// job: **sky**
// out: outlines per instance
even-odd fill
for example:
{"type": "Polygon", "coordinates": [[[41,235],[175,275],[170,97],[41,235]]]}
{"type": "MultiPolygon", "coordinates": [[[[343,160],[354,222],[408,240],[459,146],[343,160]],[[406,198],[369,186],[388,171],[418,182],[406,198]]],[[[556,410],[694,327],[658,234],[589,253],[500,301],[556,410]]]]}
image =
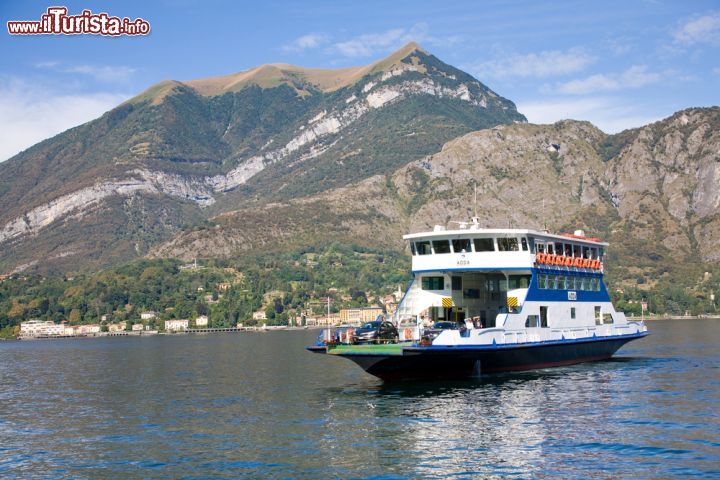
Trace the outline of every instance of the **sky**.
{"type": "Polygon", "coordinates": [[[165,79],[185,80],[235,73],[261,64],[282,62],[310,67],[335,68],[368,64],[389,54],[409,41],[416,41],[440,59],[467,72],[515,104],[532,123],[550,123],[566,118],[590,121],[607,133],[614,133],[662,119],[683,108],[720,105],[720,1],[623,0],[555,2],[549,1],[338,1],[150,0],[41,2],[34,0],[0,0],[0,162],[38,142],[96,117],[156,83],[165,79]],[[132,19],[141,18],[149,22],[152,30],[148,36],[45,35],[10,36],[6,21],[38,20],[49,6],[67,6],[69,14],[79,14],[84,9],[132,19]]]}

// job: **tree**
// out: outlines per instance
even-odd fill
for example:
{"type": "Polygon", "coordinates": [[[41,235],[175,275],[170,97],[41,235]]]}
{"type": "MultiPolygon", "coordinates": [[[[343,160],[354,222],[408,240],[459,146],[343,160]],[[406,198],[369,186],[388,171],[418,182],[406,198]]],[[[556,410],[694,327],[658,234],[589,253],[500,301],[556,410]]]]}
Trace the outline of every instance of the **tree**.
{"type": "Polygon", "coordinates": [[[80,323],[82,316],[82,312],[78,309],[73,309],[70,313],[68,320],[71,324],[76,324],[80,323]]]}

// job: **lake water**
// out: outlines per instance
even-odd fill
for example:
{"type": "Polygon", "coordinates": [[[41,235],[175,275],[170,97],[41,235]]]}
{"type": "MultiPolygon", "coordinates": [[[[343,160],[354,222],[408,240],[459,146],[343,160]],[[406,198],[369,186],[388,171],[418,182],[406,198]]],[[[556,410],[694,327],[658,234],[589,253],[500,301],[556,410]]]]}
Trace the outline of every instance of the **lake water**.
{"type": "Polygon", "coordinates": [[[491,376],[465,382],[383,383],[346,360],[311,354],[302,349],[316,338],[316,331],[55,340],[0,343],[0,478],[452,478],[456,477],[567,478],[720,478],[720,321],[659,321],[648,324],[654,335],[627,345],[610,361],[526,373],[491,376]]]}

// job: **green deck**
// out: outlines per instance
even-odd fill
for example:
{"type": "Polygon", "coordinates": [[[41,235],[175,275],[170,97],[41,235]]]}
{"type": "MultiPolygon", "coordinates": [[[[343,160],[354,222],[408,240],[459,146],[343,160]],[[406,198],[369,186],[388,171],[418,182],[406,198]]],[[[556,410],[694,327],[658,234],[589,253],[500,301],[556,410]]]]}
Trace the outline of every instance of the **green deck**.
{"type": "Polygon", "coordinates": [[[402,344],[370,344],[348,345],[343,344],[337,345],[329,345],[327,348],[327,353],[335,355],[387,355],[402,355],[402,350],[403,346],[410,346],[410,342],[402,344]]]}

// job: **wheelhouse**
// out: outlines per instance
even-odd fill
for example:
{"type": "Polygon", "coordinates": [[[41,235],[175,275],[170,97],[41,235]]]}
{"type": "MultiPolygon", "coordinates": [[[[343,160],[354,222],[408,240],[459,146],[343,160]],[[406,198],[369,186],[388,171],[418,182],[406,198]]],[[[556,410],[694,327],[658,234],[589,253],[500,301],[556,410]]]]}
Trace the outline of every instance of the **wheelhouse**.
{"type": "MultiPolygon", "coordinates": [[[[553,308],[557,309],[557,302],[590,302],[603,303],[609,300],[602,279],[604,250],[607,244],[598,239],[585,237],[584,232],[578,230],[573,234],[556,235],[541,231],[518,229],[482,229],[474,225],[452,231],[437,225],[433,231],[406,235],[412,255],[413,285],[398,309],[398,315],[409,317],[418,316],[427,321],[452,321],[461,323],[470,318],[480,328],[507,326],[508,314],[519,314],[527,300],[548,300],[555,304],[553,308]]],[[[548,327],[548,306],[535,312],[526,312],[522,319],[523,326],[548,327]]],[[[567,317],[577,312],[568,310],[567,317]]]]}

